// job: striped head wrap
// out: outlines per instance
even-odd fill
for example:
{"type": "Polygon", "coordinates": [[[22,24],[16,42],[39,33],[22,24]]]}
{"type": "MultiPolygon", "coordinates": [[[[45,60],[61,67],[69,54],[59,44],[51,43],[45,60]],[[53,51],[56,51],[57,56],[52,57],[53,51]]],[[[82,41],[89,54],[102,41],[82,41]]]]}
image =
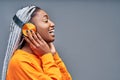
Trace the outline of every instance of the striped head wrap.
{"type": "Polygon", "coordinates": [[[21,31],[22,29],[21,28],[24,23],[28,22],[31,18],[32,13],[35,11],[36,7],[37,6],[28,6],[26,7],[25,7],[17,11],[17,12],[13,18],[10,26],[10,33],[8,43],[6,52],[3,65],[2,75],[1,79],[2,78],[1,80],[6,80],[6,77],[8,65],[10,59],[14,52],[19,46],[20,40],[22,36],[22,32],[21,31]],[[19,22],[18,20],[19,18],[19,22]],[[21,24],[20,22],[21,20],[21,24]]]}

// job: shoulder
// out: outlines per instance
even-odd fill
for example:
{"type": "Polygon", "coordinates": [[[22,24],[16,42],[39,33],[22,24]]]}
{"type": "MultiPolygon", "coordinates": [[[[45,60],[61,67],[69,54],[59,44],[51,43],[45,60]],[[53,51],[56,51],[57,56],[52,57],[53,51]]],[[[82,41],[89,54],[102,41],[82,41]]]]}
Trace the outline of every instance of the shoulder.
{"type": "MultiPolygon", "coordinates": [[[[39,61],[37,57],[34,55],[30,53],[24,52],[26,51],[20,50],[19,49],[15,51],[13,56],[12,56],[10,60],[9,65],[14,66],[16,66],[24,64],[24,63],[27,64],[34,64],[38,62],[39,61]]],[[[23,65],[23,66],[24,66],[25,65],[23,65]]]]}

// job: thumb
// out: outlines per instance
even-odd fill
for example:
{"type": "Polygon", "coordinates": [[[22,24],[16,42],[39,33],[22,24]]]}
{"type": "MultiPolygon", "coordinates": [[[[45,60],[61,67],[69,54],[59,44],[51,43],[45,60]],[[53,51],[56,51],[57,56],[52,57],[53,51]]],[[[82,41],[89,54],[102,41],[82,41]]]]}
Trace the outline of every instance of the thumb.
{"type": "Polygon", "coordinates": [[[49,43],[48,46],[49,44],[50,49],[53,54],[57,52],[56,51],[55,47],[53,43],[49,43]]]}

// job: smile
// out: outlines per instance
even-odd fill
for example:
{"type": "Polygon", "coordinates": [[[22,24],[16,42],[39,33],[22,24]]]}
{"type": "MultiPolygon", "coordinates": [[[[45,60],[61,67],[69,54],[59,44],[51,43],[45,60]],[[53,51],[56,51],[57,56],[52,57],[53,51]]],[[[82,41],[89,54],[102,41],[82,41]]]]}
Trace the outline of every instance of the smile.
{"type": "Polygon", "coordinates": [[[54,33],[55,30],[53,29],[48,32],[50,33],[54,33]]]}

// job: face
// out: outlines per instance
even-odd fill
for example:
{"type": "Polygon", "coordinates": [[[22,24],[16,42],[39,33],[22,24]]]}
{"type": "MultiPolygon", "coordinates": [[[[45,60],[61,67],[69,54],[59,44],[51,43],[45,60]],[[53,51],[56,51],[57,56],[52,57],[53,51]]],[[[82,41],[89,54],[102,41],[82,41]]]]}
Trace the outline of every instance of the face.
{"type": "Polygon", "coordinates": [[[38,10],[36,14],[33,18],[32,16],[31,22],[36,26],[37,30],[37,31],[41,36],[47,43],[53,42],[55,39],[54,28],[55,24],[51,21],[48,15],[45,11],[41,10],[39,10],[39,12],[38,10]]]}

